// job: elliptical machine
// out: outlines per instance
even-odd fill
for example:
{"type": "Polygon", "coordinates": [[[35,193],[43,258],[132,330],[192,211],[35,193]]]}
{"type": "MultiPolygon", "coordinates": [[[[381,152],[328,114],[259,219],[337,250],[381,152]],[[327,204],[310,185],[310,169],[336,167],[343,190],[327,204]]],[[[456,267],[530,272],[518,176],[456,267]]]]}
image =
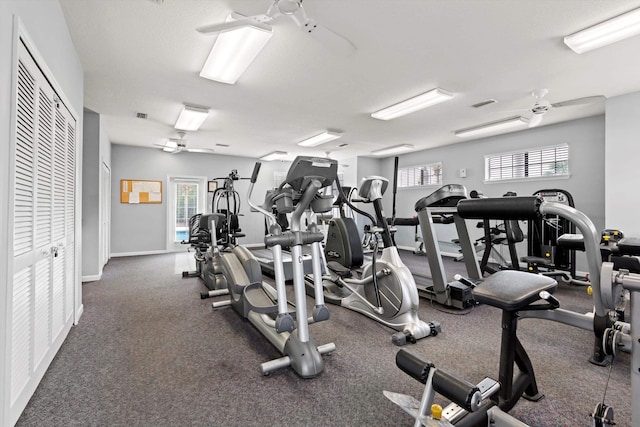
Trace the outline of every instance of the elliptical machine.
{"type": "MultiPolygon", "coordinates": [[[[301,217],[308,208],[318,212],[330,209],[327,199],[319,198],[318,191],[331,184],[337,170],[337,162],[329,159],[298,156],[293,162],[284,181],[278,190],[279,195],[269,200],[269,206],[257,206],[251,202],[251,194],[259,172],[261,163],[256,163],[249,186],[248,201],[250,206],[264,215],[270,223],[269,234],[265,236],[265,243],[272,251],[274,260],[276,289],[263,282],[259,263],[250,251],[242,246],[235,246],[231,252],[220,253],[222,270],[226,279],[228,300],[212,303],[214,308],[230,306],[244,318],[249,320],[284,356],[261,364],[261,373],[265,375],[290,365],[301,378],[313,378],[324,370],[322,355],[336,350],[333,343],[316,346],[309,332],[309,323],[327,320],[329,316],[320,287],[315,294],[315,306],[311,318],[307,318],[307,310],[302,259],[302,246],[321,242],[324,236],[317,231],[317,226],[311,223],[305,231],[301,226],[301,217]],[[282,246],[291,247],[294,276],[293,281],[295,305],[287,301],[282,259],[282,246]],[[291,226],[289,231],[282,231],[271,211],[271,200],[275,201],[278,212],[291,214],[291,226]]],[[[313,276],[321,282],[320,255],[315,248],[313,254],[313,276]]]]}
{"type": "MultiPolygon", "coordinates": [[[[393,242],[390,228],[383,212],[382,197],[389,184],[388,179],[378,176],[364,177],[359,187],[359,202],[374,204],[375,217],[359,209],[346,198],[337,178],[336,183],[341,197],[354,211],[369,218],[372,224],[371,230],[382,238],[384,246],[380,256],[376,247],[372,254],[372,261],[364,266],[361,279],[351,278],[352,271],[334,260],[327,263],[329,273],[322,282],[325,301],[353,310],[373,319],[397,331],[392,337],[393,343],[400,346],[409,342],[414,343],[419,339],[435,335],[442,330],[439,322],[425,322],[418,318],[419,297],[415,282],[410,270],[404,265],[393,242]]],[[[336,238],[346,241],[352,235],[346,234],[336,238]]],[[[335,227],[334,232],[346,231],[347,227],[335,227]]],[[[308,290],[314,289],[307,278],[308,290]]]]}

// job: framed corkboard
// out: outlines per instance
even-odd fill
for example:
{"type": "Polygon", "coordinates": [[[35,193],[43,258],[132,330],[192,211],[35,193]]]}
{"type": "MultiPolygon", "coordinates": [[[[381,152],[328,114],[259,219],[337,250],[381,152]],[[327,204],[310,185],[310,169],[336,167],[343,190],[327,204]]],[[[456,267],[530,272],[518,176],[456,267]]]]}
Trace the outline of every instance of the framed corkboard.
{"type": "Polygon", "coordinates": [[[162,204],[162,181],[156,180],[130,180],[122,179],[120,182],[120,202],[128,204],[162,204]]]}

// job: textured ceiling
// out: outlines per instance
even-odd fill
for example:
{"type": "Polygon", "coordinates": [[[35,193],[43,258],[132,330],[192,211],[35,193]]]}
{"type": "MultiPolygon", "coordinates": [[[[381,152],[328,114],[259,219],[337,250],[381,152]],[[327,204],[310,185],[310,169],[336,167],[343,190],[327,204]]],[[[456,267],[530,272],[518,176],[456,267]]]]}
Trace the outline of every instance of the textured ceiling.
{"type": "MultiPolygon", "coordinates": [[[[199,26],[223,21],[232,10],[244,15],[264,14],[272,2],[267,0],[165,0],[159,4],[151,0],[61,0],[68,26],[85,73],[85,107],[101,114],[112,143],[151,147],[177,135],[173,126],[183,103],[209,106],[212,113],[199,131],[186,134],[188,148],[212,148],[219,154],[258,157],[275,150],[296,154],[327,155],[340,159],[368,155],[375,149],[402,144],[414,144],[416,151],[463,141],[453,131],[519,114],[530,116],[533,89],[549,88],[547,99],[552,103],[593,95],[616,96],[640,90],[640,35],[578,56],[562,42],[563,36],[640,6],[638,0],[304,0],[306,15],[350,40],[358,49],[351,57],[341,57],[301,31],[287,16],[274,21],[274,36],[235,86],[203,79],[198,74],[216,38],[194,31],[199,26]],[[369,113],[436,87],[455,93],[451,101],[390,121],[373,120],[369,113]],[[301,148],[295,143],[327,129],[343,131],[342,138],[314,148],[301,148]],[[470,106],[490,97],[499,102],[476,110],[470,106]],[[135,118],[138,111],[149,115],[146,120],[135,118]]],[[[605,101],[592,104],[554,109],[545,115],[543,125],[604,113],[605,101]]]]}

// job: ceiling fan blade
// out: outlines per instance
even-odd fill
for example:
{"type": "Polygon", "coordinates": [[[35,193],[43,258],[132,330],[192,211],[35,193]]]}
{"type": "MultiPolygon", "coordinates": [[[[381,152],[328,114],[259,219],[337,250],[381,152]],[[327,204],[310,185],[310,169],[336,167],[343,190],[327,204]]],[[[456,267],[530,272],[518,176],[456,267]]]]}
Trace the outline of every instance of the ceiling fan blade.
{"type": "Polygon", "coordinates": [[[197,31],[203,34],[211,34],[243,27],[250,26],[256,27],[270,32],[273,28],[267,23],[272,19],[265,15],[257,15],[248,17],[230,21],[229,22],[219,23],[202,26],[196,28],[197,31]]]}
{"type": "Polygon", "coordinates": [[[542,121],[543,117],[544,114],[535,114],[530,118],[529,122],[529,126],[528,127],[530,128],[538,126],[542,121]]]}
{"type": "Polygon", "coordinates": [[[595,96],[591,96],[579,98],[551,104],[551,106],[555,108],[569,106],[587,104],[598,102],[606,99],[606,97],[602,95],[597,95],[595,96]]]}
{"type": "Polygon", "coordinates": [[[300,28],[306,33],[323,45],[323,46],[339,55],[346,57],[353,55],[357,49],[353,43],[344,37],[325,27],[318,24],[312,20],[307,20],[300,28]]]}

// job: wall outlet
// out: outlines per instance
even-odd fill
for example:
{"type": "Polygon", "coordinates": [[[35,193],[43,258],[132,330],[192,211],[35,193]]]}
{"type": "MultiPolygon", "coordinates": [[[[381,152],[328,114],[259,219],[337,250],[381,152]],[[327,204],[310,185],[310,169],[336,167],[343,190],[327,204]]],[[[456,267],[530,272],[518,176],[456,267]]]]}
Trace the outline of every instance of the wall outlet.
{"type": "Polygon", "coordinates": [[[462,178],[466,178],[467,174],[466,168],[461,168],[459,171],[459,177],[462,178]]]}

